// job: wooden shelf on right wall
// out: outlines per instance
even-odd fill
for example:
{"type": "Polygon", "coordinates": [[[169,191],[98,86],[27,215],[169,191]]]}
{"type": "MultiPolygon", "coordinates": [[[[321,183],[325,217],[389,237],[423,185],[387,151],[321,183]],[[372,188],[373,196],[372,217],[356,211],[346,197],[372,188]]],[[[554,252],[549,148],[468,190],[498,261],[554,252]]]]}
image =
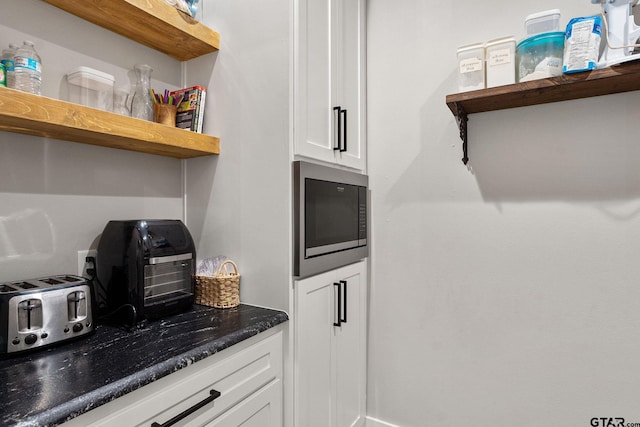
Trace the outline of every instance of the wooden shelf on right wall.
{"type": "Polygon", "coordinates": [[[473,91],[459,93],[446,96],[446,104],[456,118],[460,129],[460,136],[464,143],[463,147],[464,155],[463,161],[466,165],[468,159],[466,150],[467,136],[467,115],[476,113],[556,102],[640,90],[640,61],[635,61],[583,73],[566,74],[561,76],[473,91]]]}

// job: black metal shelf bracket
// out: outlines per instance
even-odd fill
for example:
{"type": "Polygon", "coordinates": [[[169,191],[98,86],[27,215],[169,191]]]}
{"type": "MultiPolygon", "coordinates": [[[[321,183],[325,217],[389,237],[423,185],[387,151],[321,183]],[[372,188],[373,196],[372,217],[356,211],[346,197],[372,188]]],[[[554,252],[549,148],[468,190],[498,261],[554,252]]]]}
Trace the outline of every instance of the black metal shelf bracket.
{"type": "Polygon", "coordinates": [[[460,137],[463,143],[463,156],[462,161],[466,166],[469,160],[468,153],[468,142],[467,125],[468,119],[467,114],[463,107],[458,103],[454,103],[456,111],[456,120],[459,129],[460,137]]]}

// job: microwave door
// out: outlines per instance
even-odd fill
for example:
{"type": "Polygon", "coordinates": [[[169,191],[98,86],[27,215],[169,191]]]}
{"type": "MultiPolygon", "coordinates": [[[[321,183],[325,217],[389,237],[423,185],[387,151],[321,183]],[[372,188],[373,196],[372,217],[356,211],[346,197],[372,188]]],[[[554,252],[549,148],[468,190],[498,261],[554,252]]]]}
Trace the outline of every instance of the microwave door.
{"type": "Polygon", "coordinates": [[[359,224],[360,206],[358,201],[359,197],[359,187],[345,184],[311,179],[307,179],[305,191],[305,257],[308,258],[353,248],[359,246],[360,233],[359,224]]]}

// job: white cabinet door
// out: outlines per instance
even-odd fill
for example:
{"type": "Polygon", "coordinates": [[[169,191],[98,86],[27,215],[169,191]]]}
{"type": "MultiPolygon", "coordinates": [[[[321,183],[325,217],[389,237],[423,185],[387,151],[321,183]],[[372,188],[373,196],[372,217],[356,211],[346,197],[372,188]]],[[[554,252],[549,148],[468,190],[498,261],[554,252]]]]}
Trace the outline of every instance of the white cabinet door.
{"type": "Polygon", "coordinates": [[[365,75],[364,71],[365,59],[365,0],[300,0],[296,2],[297,30],[294,79],[295,90],[294,137],[295,154],[363,170],[365,169],[365,116],[364,111],[365,75]]]}
{"type": "Polygon", "coordinates": [[[295,404],[295,425],[308,427],[342,427],[363,426],[366,407],[366,264],[364,261],[296,282],[295,331],[295,404]]]}
{"type": "Polygon", "coordinates": [[[334,95],[332,91],[332,63],[331,59],[332,47],[331,25],[332,19],[332,0],[300,0],[296,2],[298,22],[297,39],[294,79],[296,90],[295,115],[295,153],[302,155],[330,162],[334,161],[332,125],[333,121],[332,107],[334,95]]]}
{"type": "Polygon", "coordinates": [[[332,425],[332,330],[334,319],[334,286],[335,272],[330,272],[296,282],[296,304],[295,311],[296,315],[295,334],[295,387],[294,391],[295,409],[295,426],[316,427],[327,427],[332,425]]]}
{"type": "Polygon", "coordinates": [[[334,107],[339,106],[343,112],[340,118],[340,123],[346,130],[346,136],[344,132],[339,139],[339,148],[335,153],[338,164],[365,171],[366,163],[366,149],[365,96],[366,90],[364,69],[366,60],[365,55],[365,0],[335,0],[334,6],[336,11],[333,29],[334,39],[334,77],[333,81],[335,94],[334,107]]]}
{"type": "Polygon", "coordinates": [[[346,295],[346,301],[342,300],[344,309],[343,318],[346,322],[340,322],[342,326],[334,328],[335,346],[335,391],[337,427],[351,427],[364,425],[366,409],[365,405],[366,363],[366,305],[365,278],[362,263],[344,267],[339,274],[339,282],[343,291],[343,299],[346,295]]]}

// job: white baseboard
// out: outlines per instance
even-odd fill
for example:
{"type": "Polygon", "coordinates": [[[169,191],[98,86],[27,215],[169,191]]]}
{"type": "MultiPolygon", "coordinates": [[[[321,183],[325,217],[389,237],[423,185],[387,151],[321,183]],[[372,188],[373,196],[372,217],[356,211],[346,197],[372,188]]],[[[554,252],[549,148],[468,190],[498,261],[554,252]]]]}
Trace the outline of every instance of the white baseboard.
{"type": "Polygon", "coordinates": [[[369,417],[366,417],[366,423],[365,427],[401,427],[381,420],[371,417],[367,416],[369,417]]]}

